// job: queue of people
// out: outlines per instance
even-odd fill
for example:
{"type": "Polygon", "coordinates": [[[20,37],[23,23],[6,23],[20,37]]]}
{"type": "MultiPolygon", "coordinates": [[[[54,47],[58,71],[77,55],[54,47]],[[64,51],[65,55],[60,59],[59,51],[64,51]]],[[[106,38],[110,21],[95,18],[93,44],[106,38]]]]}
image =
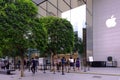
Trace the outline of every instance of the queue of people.
{"type": "Polygon", "coordinates": [[[73,59],[75,58],[71,57],[68,59],[67,59],[64,57],[63,56],[60,60],[60,58],[61,57],[55,58],[53,62],[54,66],[56,66],[56,69],[59,73],[61,69],[62,71],[62,67],[64,67],[64,70],[68,71],[66,70],[72,70],[73,68],[74,72],[76,70],[80,70],[80,65],[81,63],[80,58],[73,59]]]}
{"type": "MultiPolygon", "coordinates": [[[[35,74],[35,72],[37,72],[39,66],[39,70],[41,66],[43,69],[47,69],[49,67],[54,68],[54,71],[58,71],[58,72],[62,71],[63,67],[65,71],[66,69],[66,71],[69,70],[80,70],[80,65],[81,61],[80,63],[80,58],[78,58],[74,59],[74,58],[70,56],[69,60],[67,57],[67,59],[64,57],[60,58],[58,55],[58,57],[53,59],[52,64],[48,65],[48,60],[46,59],[43,60],[43,64],[42,65],[40,64],[39,63],[38,59],[33,58],[29,59],[25,59],[24,62],[24,69],[26,70],[27,69],[30,73],[30,71],[35,74]]],[[[21,66],[21,62],[19,59],[16,64],[16,69],[19,69],[19,71],[21,66]]]]}
{"type": "MultiPolygon", "coordinates": [[[[52,69],[53,68],[55,73],[55,71],[59,71],[58,72],[65,70],[63,71],[74,70],[79,70],[80,68],[80,63],[81,63],[79,58],[74,59],[74,58],[70,56],[69,60],[67,57],[67,59],[64,57],[62,57],[62,58],[58,56],[59,57],[54,58],[52,62],[52,64],[51,62],[48,66],[48,59],[43,58],[45,59],[43,59],[43,64],[39,64],[39,59],[34,58],[28,59],[28,58],[24,60],[24,67],[23,65],[24,69],[24,70],[28,70],[28,71],[33,73],[34,75],[36,71],[37,72],[39,66],[39,70],[41,66],[43,68],[40,70],[45,70],[49,68],[50,69],[52,69]]],[[[6,61],[4,61],[0,62],[1,68],[4,69],[9,69],[11,64],[7,59],[6,61]]],[[[21,68],[21,60],[18,59],[18,60],[15,61],[17,62],[13,61],[14,68],[20,70],[21,68]]]]}

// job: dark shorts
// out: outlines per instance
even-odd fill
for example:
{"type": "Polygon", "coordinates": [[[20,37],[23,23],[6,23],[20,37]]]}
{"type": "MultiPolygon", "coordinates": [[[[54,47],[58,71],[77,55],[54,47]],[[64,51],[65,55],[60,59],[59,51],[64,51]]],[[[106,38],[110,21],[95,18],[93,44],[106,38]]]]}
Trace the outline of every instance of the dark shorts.
{"type": "Polygon", "coordinates": [[[74,66],[74,63],[70,63],[70,66],[74,66]]]}
{"type": "Polygon", "coordinates": [[[76,64],[76,67],[80,67],[80,64],[76,64]]]}

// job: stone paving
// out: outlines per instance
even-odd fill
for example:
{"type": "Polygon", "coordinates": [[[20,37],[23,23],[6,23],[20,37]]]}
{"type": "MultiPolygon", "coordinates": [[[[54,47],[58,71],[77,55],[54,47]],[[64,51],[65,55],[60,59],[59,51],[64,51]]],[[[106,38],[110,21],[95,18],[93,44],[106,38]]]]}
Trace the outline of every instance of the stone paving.
{"type": "Polygon", "coordinates": [[[32,72],[30,72],[27,70],[23,73],[25,73],[25,77],[20,77],[20,71],[16,70],[15,73],[14,71],[12,75],[0,74],[0,80],[120,80],[120,68],[90,68],[89,72],[86,68],[86,72],[84,72],[84,70],[79,71],[75,71],[71,70],[70,73],[65,73],[65,75],[61,75],[63,74],[61,72],[57,72],[54,74],[48,70],[49,71],[45,71],[47,72],[45,74],[44,72],[40,70],[37,72],[35,73],[37,74],[32,74],[32,72]]]}

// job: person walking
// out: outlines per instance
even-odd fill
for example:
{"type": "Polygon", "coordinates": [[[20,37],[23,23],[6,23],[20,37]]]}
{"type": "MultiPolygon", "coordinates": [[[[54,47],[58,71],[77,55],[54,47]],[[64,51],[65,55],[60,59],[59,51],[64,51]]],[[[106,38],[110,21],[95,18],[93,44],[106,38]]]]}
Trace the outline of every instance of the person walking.
{"type": "Polygon", "coordinates": [[[35,74],[36,64],[36,62],[34,58],[32,58],[31,65],[31,70],[33,74],[35,74]]]}
{"type": "Polygon", "coordinates": [[[27,59],[27,68],[30,73],[30,70],[31,60],[29,59],[27,59]]]}

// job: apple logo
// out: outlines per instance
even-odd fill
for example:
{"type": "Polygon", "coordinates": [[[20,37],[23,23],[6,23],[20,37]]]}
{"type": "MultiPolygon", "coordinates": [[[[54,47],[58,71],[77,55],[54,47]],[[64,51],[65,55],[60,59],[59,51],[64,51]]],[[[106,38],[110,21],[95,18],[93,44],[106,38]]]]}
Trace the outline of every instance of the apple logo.
{"type": "Polygon", "coordinates": [[[115,19],[114,15],[112,15],[111,18],[106,20],[106,26],[109,28],[115,27],[116,25],[116,17],[115,19]]]}

